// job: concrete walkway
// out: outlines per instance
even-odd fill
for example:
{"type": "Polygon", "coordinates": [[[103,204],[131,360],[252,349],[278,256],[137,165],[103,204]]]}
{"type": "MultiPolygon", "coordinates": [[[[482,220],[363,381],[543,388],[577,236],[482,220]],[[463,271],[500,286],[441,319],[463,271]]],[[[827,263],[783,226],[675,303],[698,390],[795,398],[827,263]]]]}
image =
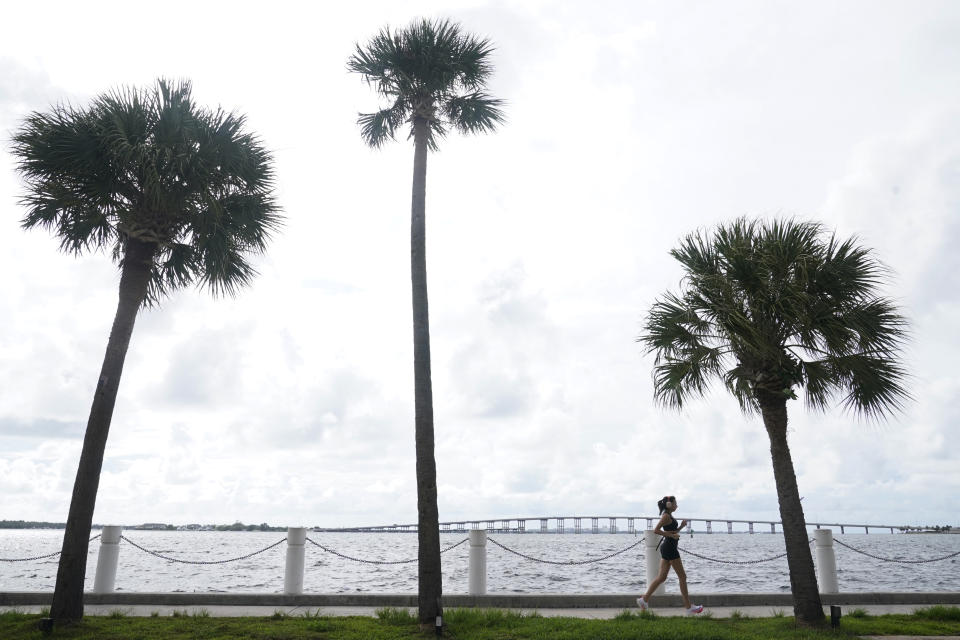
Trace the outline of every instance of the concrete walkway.
{"type": "MultiPolygon", "coordinates": [[[[315,608],[364,607],[375,609],[385,607],[416,607],[418,595],[410,593],[361,593],[355,592],[328,594],[311,593],[295,594],[270,593],[172,592],[159,593],[114,591],[107,593],[84,593],[84,601],[87,606],[100,605],[118,607],[142,605],[154,606],[211,608],[215,606],[250,607],[266,607],[280,610],[297,607],[315,608]]],[[[475,607],[523,610],[580,609],[610,609],[616,611],[636,608],[637,593],[606,594],[492,593],[481,595],[454,594],[443,595],[443,607],[475,607]]],[[[862,592],[858,593],[820,594],[823,606],[836,605],[848,608],[863,608],[870,606],[904,605],[909,606],[960,605],[960,592],[862,592]]],[[[692,600],[711,609],[745,610],[751,607],[789,611],[793,608],[793,599],[790,593],[693,593],[692,600]]],[[[52,592],[0,592],[0,606],[49,605],[52,601],[52,592]]],[[[682,601],[678,594],[669,593],[653,597],[651,604],[657,610],[680,609],[682,601]]]]}
{"type": "MultiPolygon", "coordinates": [[[[105,616],[118,612],[131,616],[150,616],[155,613],[161,616],[169,616],[175,613],[190,615],[209,615],[215,617],[268,617],[278,613],[291,616],[315,615],[330,616],[374,616],[380,607],[364,606],[289,606],[254,605],[185,605],[179,606],[139,604],[87,604],[84,609],[86,615],[105,616]]],[[[536,612],[545,617],[571,617],[593,619],[612,619],[625,610],[635,612],[637,608],[588,608],[578,607],[574,608],[514,608],[508,610],[526,613],[536,612]]],[[[706,607],[704,613],[709,613],[715,618],[729,618],[735,611],[747,617],[772,617],[780,614],[792,616],[792,607],[772,606],[721,607],[706,607]]],[[[860,605],[842,607],[843,614],[859,608],[872,615],[878,615],[894,613],[911,614],[917,609],[928,605],[860,605]]],[[[13,610],[25,613],[39,613],[45,606],[35,605],[0,606],[0,612],[13,610]]],[[[680,616],[686,614],[681,607],[655,607],[650,610],[660,616],[680,616]]],[[[397,607],[409,611],[415,614],[417,609],[409,607],[397,607]]],[[[825,607],[825,613],[829,618],[829,607],[825,607]]]]}
{"type": "MultiPolygon", "coordinates": [[[[343,593],[339,594],[219,593],[155,593],[115,591],[101,594],[85,593],[85,613],[97,616],[120,612],[129,616],[171,615],[175,613],[227,617],[287,615],[374,616],[379,608],[392,607],[415,611],[417,594],[343,593]]],[[[449,594],[443,596],[444,608],[493,608],[527,613],[535,611],[541,615],[601,619],[610,619],[625,611],[637,611],[636,594],[528,594],[495,593],[483,595],[449,594]]],[[[960,606],[960,593],[946,592],[878,592],[869,593],[820,594],[827,615],[831,604],[841,606],[843,615],[859,608],[873,615],[896,613],[909,614],[920,608],[936,605],[960,606]]],[[[692,595],[693,603],[705,605],[705,612],[716,618],[728,618],[736,612],[751,617],[792,616],[793,602],[790,593],[713,593],[692,595]]],[[[52,592],[0,592],[0,611],[40,612],[52,603],[52,592]]],[[[652,598],[652,611],[663,616],[685,616],[680,595],[669,593],[652,598]]]]}

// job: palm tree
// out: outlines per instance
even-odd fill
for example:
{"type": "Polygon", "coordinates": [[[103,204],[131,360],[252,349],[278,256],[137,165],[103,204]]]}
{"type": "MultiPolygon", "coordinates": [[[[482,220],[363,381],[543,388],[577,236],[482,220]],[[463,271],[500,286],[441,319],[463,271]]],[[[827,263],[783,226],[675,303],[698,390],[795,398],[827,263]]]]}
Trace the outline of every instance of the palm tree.
{"type": "Polygon", "coordinates": [[[836,399],[846,408],[869,418],[882,418],[900,408],[909,395],[903,385],[907,375],[899,357],[908,325],[893,302],[877,293],[887,272],[868,249],[858,246],[855,239],[840,241],[817,223],[792,221],[757,222],[740,219],[711,233],[691,233],[670,254],[682,264],[685,275],[679,294],[668,293],[653,304],[640,340],[656,357],[654,376],[655,399],[666,406],[679,409],[692,398],[705,395],[712,380],[721,379],[744,413],[760,415],[768,435],[785,541],[796,619],[803,624],[821,624],[824,618],[787,436],[787,400],[796,399],[796,388],[803,388],[807,408],[823,411],[836,399]]]}
{"type": "Polygon", "coordinates": [[[51,613],[55,622],[77,620],[83,616],[83,589],[89,538],[105,447],[126,353],[139,309],[158,302],[173,290],[197,282],[216,294],[233,294],[256,274],[246,255],[264,252],[267,239],[281,221],[273,196],[272,158],[255,136],[244,132],[245,120],[241,115],[198,107],[192,100],[190,83],[159,80],[154,87],[143,90],[127,88],[99,95],[87,109],[58,104],[48,113],[32,112],[13,137],[13,151],[26,186],[24,228],[44,227],[59,236],[61,250],[76,254],[109,247],[120,268],[119,301],[90,412],[66,525],[51,613]]]}
{"type": "Polygon", "coordinates": [[[422,624],[432,624],[441,613],[440,598],[442,594],[433,417],[425,246],[425,198],[427,151],[437,149],[439,140],[452,128],[464,133],[490,132],[502,121],[501,102],[485,93],[484,88],[492,69],[489,59],[493,49],[491,42],[462,33],[460,25],[446,21],[418,20],[403,29],[384,28],[363,47],[358,44],[347,65],[349,71],[359,73],[390,105],[376,112],[359,115],[362,139],[371,147],[378,148],[393,138],[396,130],[410,123],[409,137],[414,140],[414,161],[411,216],[411,266],[414,348],[416,469],[418,492],[418,543],[419,615],[422,624]]]}

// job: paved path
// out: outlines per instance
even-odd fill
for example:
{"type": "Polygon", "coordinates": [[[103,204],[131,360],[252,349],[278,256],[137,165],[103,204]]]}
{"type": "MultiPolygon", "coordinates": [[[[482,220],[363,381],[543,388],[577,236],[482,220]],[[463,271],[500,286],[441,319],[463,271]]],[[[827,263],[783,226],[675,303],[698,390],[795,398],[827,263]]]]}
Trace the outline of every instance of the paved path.
{"type": "MultiPolygon", "coordinates": [[[[97,605],[87,604],[84,608],[86,615],[105,616],[118,611],[130,616],[149,616],[156,612],[165,617],[176,612],[191,614],[205,612],[214,617],[267,617],[279,612],[293,616],[320,614],[326,616],[376,616],[377,607],[354,606],[332,606],[322,607],[251,605],[241,606],[230,605],[186,606],[152,605],[97,605]]],[[[515,611],[528,612],[536,611],[545,617],[572,617],[594,619],[612,619],[625,609],[609,607],[605,608],[559,608],[511,609],[515,611]]],[[[704,609],[716,618],[728,618],[736,611],[748,617],[771,617],[781,612],[785,615],[792,615],[792,607],[745,606],[741,607],[716,607],[704,609]]],[[[912,605],[864,605],[843,607],[843,613],[861,608],[871,615],[894,613],[909,614],[924,606],[912,605]]],[[[6,606],[0,608],[0,612],[13,610],[38,614],[45,607],[38,605],[23,605],[14,607],[6,606]]],[[[684,609],[677,607],[651,608],[659,616],[679,616],[685,614],[684,609]]],[[[825,607],[825,614],[829,617],[829,607],[825,607]]],[[[416,608],[408,608],[412,613],[416,613],[416,608]]],[[[886,640],[892,640],[892,636],[886,636],[886,640]]]]}

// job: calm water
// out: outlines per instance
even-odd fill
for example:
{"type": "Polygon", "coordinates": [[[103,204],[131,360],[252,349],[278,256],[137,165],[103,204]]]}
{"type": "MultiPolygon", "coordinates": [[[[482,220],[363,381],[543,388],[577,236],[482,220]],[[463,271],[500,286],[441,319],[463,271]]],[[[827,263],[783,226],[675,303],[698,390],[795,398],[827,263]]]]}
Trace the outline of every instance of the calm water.
{"type": "MultiPolygon", "coordinates": [[[[117,590],[147,592],[282,592],[285,544],[246,560],[220,565],[198,566],[164,561],[121,541],[117,590]]],[[[610,560],[582,566],[556,566],[532,562],[508,553],[488,542],[488,591],[527,593],[614,593],[637,592],[645,590],[644,544],[610,560]]],[[[960,556],[944,561],[919,565],[904,565],[874,560],[836,546],[840,591],[960,591],[960,556]]],[[[377,566],[348,561],[325,552],[307,542],[304,591],[316,593],[370,592],[375,593],[416,593],[416,564],[377,566]]],[[[284,532],[161,532],[129,530],[123,535],[147,549],[189,561],[226,559],[250,553],[285,538],[284,532]]],[[[748,566],[723,565],[686,555],[684,559],[692,592],[766,592],[789,591],[786,558],[748,566]]],[[[602,556],[628,546],[640,538],[623,534],[490,534],[491,538],[528,555],[554,560],[580,560],[602,556]]],[[[960,551],[960,535],[918,535],[848,534],[837,537],[848,544],[879,556],[902,559],[927,559],[960,551]]],[[[697,534],[681,536],[681,549],[728,560],[762,559],[784,552],[782,536],[766,534],[697,534]]],[[[309,538],[346,555],[375,560],[402,560],[416,557],[416,534],[307,533],[309,538]]],[[[57,564],[56,559],[13,563],[0,561],[0,591],[50,591],[54,587],[57,564]]],[[[0,558],[21,558],[57,551],[62,539],[62,530],[0,530],[0,558]]],[[[467,593],[468,545],[464,544],[444,554],[444,592],[467,593]]],[[[85,588],[92,589],[100,540],[92,542],[85,588]]],[[[442,548],[460,541],[465,534],[445,533],[441,535],[442,548]]],[[[677,591],[675,578],[671,575],[666,590],[677,591]]]]}

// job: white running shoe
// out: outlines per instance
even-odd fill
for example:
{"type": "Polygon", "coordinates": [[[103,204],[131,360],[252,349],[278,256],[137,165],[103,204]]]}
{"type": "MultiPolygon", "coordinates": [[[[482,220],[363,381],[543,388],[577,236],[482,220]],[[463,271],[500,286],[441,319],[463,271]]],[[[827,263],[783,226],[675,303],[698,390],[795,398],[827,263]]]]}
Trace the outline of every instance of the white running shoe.
{"type": "Polygon", "coordinates": [[[649,604],[645,601],[643,597],[641,597],[636,600],[639,608],[643,611],[644,611],[648,610],[649,604]]]}
{"type": "Polygon", "coordinates": [[[704,609],[703,605],[692,605],[690,608],[686,609],[686,615],[694,615],[702,613],[704,609]]]}

